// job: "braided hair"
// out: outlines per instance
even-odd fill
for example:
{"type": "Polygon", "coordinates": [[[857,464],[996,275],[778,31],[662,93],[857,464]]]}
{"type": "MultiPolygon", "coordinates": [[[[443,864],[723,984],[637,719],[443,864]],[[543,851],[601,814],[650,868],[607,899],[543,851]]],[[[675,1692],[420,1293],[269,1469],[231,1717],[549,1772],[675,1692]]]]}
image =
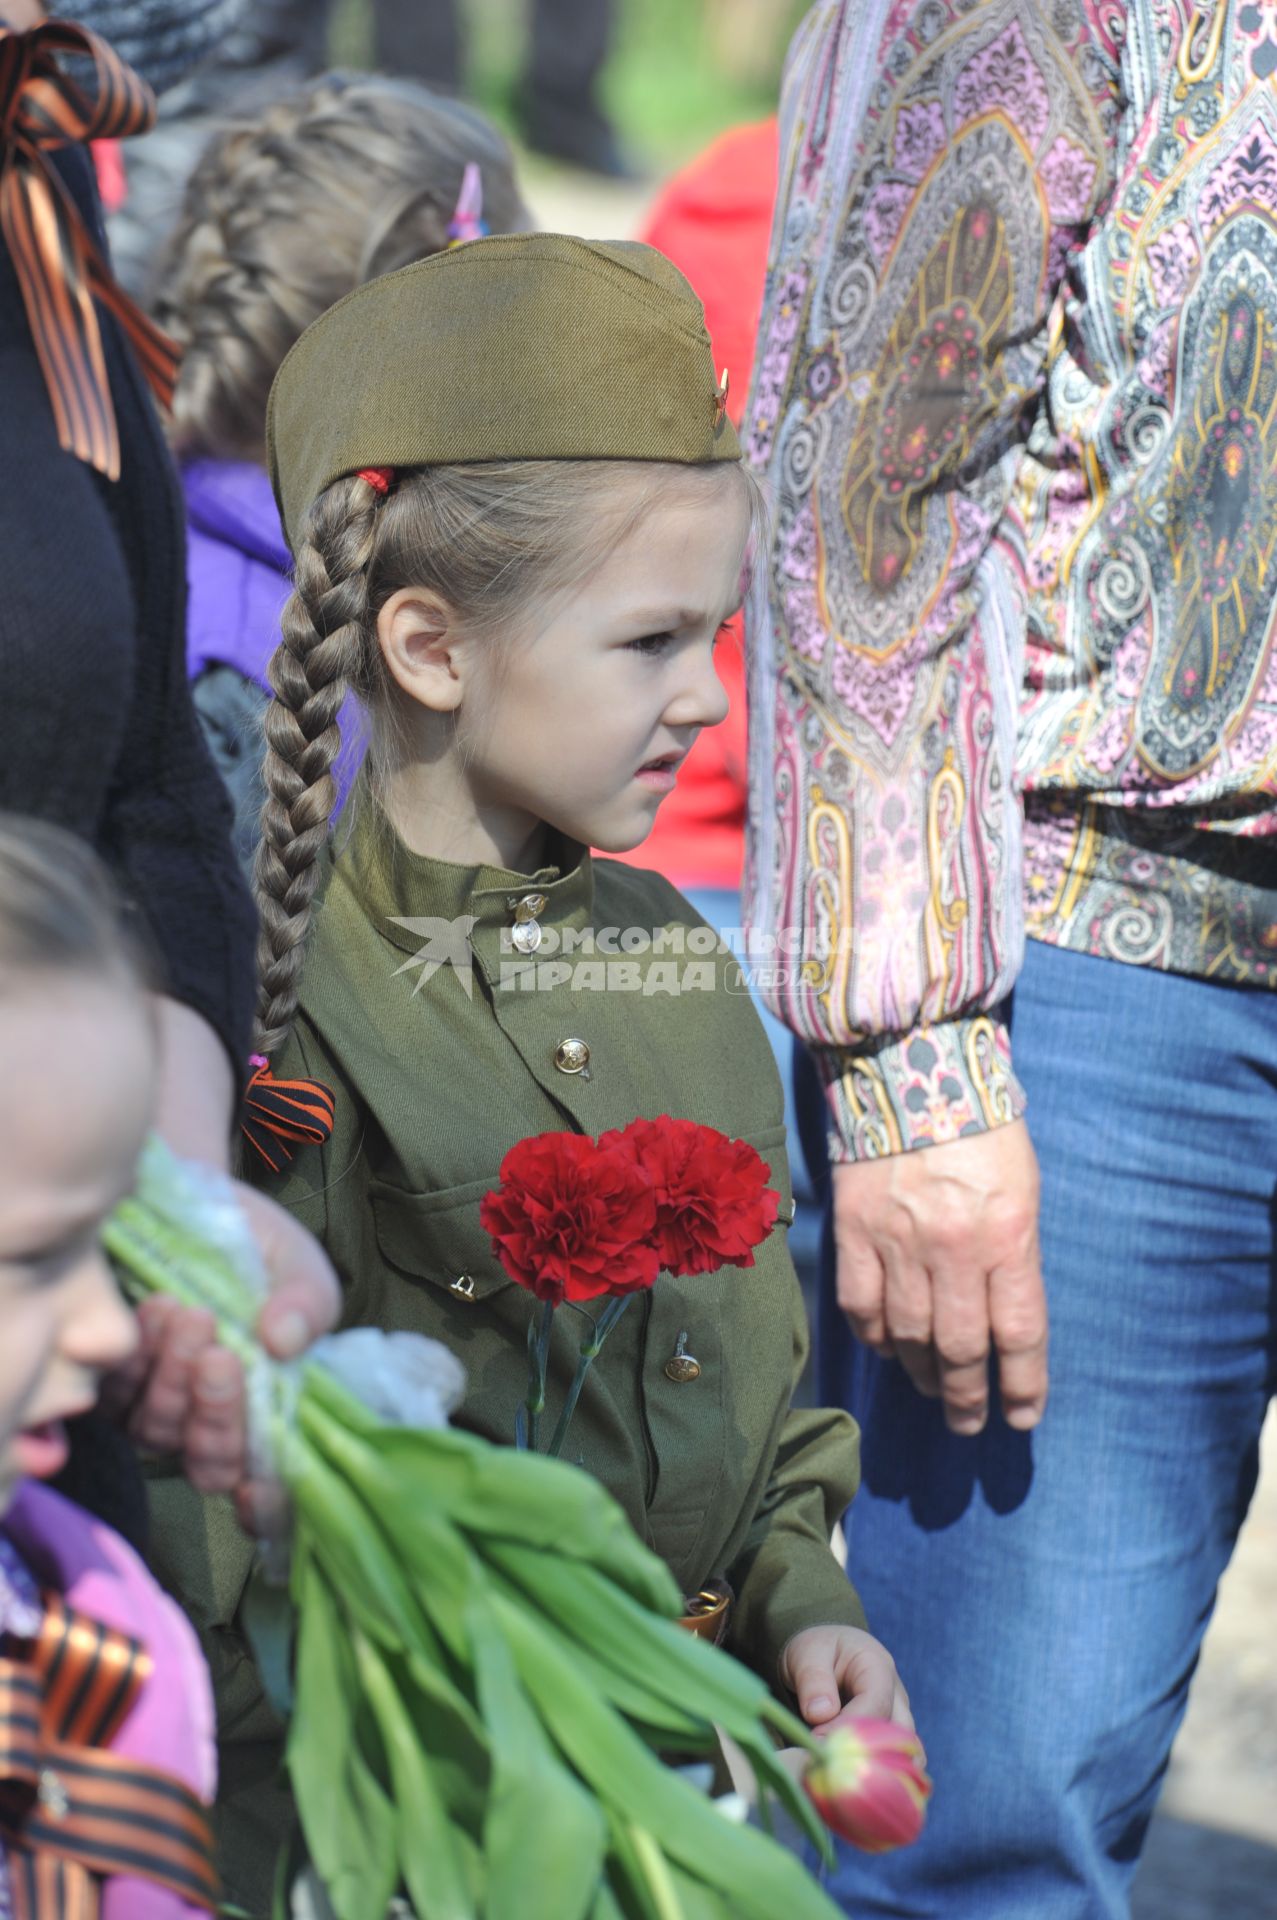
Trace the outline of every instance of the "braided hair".
{"type": "Polygon", "coordinates": [[[335,72],[278,101],[255,119],[231,123],[210,143],[188,181],[182,214],[164,252],[155,304],[156,317],[184,350],[173,410],[174,444],[180,455],[262,460],[268,392],[279,363],[307,326],[339,298],[367,280],[444,249],[467,163],[481,168],[485,221],[492,231],[509,231],[529,224],[514,181],[512,153],[502,136],[476,111],[411,82],[335,72]]]}
{"type": "Polygon", "coordinates": [[[336,797],[332,769],[341,745],[337,715],[349,690],[371,700],[380,661],[370,630],[368,586],[378,495],[368,481],[354,475],[332,484],[311,509],[296,557],[293,592],[281,617],[282,638],[268,671],[275,698],[266,709],[263,772],[265,795],[253,884],[259,911],[257,1048],[268,1056],[284,1041],[294,1016],[318,867],[336,797]]]}

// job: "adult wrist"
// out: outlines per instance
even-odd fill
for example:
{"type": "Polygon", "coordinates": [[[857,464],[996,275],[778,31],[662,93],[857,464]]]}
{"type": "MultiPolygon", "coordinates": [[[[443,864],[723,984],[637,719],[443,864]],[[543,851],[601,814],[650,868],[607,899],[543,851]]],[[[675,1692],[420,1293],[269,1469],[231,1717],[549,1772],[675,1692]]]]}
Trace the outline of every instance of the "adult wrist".
{"type": "Polygon", "coordinates": [[[1010,1038],[1005,1022],[996,1014],[981,1014],[917,1027],[904,1035],[888,1036],[858,1049],[813,1049],[826,1100],[830,1159],[836,1165],[919,1149],[1009,1124],[1021,1118],[1028,1102],[1012,1068],[1010,1038]]]}

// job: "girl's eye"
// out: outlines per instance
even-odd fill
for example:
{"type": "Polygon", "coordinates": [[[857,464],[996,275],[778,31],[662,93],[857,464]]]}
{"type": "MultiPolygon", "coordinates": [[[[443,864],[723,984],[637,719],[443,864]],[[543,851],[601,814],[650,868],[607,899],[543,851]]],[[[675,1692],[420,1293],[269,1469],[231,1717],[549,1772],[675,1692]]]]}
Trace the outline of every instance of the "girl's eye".
{"type": "Polygon", "coordinates": [[[673,641],[674,635],[666,632],[637,637],[627,643],[627,648],[649,658],[659,657],[673,641]]]}

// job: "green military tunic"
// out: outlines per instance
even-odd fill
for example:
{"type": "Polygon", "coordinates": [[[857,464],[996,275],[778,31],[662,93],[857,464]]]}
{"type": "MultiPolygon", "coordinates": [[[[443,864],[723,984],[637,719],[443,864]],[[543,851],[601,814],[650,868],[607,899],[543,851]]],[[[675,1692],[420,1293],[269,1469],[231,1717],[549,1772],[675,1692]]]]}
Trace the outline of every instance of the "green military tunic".
{"type": "MultiPolygon", "coordinates": [[[[459,1421],[496,1442],[513,1443],[516,1411],[526,1391],[526,1332],[537,1302],[503,1273],[478,1218],[506,1150],[528,1135],[566,1127],[594,1136],[640,1117],[674,1114],[749,1141],[770,1164],[782,1219],[748,1268],[659,1281],[629,1306],[588,1376],[566,1451],[603,1482],[690,1596],[712,1576],[726,1576],[737,1596],[728,1645],[775,1685],[779,1652],[797,1630],[820,1623],[864,1624],[857,1599],[829,1548],[831,1530],[856,1490],[857,1433],[844,1412],[790,1409],[807,1346],[805,1313],[784,1233],[792,1212],[781,1087],[769,1045],[732,956],[666,880],[560,845],[561,863],[528,876],[452,865],[410,854],[362,789],[352,832],[324,864],[293,1037],[272,1063],[278,1076],[323,1079],[336,1093],[335,1131],[325,1146],[301,1148],[281,1176],[261,1182],[323,1241],[346,1287],[344,1323],[417,1330],[446,1343],[464,1361],[469,1382],[459,1421]]],[[[167,1572],[204,1628],[218,1688],[226,1788],[245,1816],[224,1833],[231,1888],[245,1899],[240,1856],[252,1849],[248,1823],[263,1824],[264,1721],[255,1677],[233,1624],[249,1558],[222,1510],[208,1502],[198,1525],[180,1488],[169,1487],[157,1514],[167,1572]]],[[[547,1385],[547,1419],[552,1423],[574,1370],[582,1327],[574,1311],[556,1314],[547,1385]]]]}

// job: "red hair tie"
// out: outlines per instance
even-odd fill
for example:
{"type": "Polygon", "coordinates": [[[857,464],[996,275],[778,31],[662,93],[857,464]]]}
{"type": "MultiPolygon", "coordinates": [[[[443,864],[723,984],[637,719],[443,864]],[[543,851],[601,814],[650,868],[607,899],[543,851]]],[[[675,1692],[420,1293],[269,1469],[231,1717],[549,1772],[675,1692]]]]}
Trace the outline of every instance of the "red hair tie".
{"type": "Polygon", "coordinates": [[[240,1132],[269,1169],[278,1173],[291,1158],[293,1144],[323,1144],[332,1134],[335,1112],[335,1095],[328,1086],[313,1080],[276,1080],[266,1057],[256,1053],[249,1058],[254,1071],[245,1092],[240,1132]]]}
{"type": "Polygon", "coordinates": [[[382,468],[369,468],[358,470],[357,477],[365,481],[383,496],[388,494],[394,478],[394,469],[387,467],[382,468]]]}

